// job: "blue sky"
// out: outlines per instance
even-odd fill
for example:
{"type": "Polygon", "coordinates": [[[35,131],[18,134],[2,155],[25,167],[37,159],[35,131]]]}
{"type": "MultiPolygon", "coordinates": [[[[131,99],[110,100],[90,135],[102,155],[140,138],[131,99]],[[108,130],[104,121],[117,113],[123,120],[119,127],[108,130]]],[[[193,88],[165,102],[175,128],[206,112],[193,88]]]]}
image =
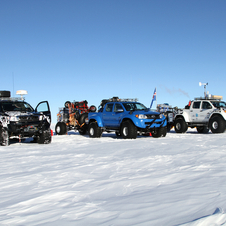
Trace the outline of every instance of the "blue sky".
{"type": "Polygon", "coordinates": [[[122,98],[137,98],[148,107],[150,105],[154,89],[157,88],[157,103],[168,103],[173,106],[184,107],[190,99],[204,94],[204,87],[199,87],[198,82],[208,83],[207,90],[213,95],[222,95],[226,100],[226,91],[225,87],[226,73],[226,0],[220,0],[90,0],[0,0],[0,75],[1,79],[0,90],[10,90],[15,97],[16,90],[23,89],[28,91],[26,99],[34,108],[41,100],[48,100],[51,107],[53,122],[56,122],[56,116],[59,107],[63,106],[66,101],[75,101],[87,100],[89,104],[98,106],[101,100],[115,96],[122,98]]]}

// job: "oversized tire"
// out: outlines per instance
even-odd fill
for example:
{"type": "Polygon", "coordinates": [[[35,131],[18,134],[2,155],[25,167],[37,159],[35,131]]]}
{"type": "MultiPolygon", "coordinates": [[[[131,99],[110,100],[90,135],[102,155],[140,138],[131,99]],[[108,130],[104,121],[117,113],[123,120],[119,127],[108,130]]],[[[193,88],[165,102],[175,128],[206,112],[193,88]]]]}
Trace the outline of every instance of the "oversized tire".
{"type": "Polygon", "coordinates": [[[66,101],[65,104],[65,108],[66,108],[70,107],[68,105],[72,103],[70,101],[66,101]]]}
{"type": "Polygon", "coordinates": [[[100,127],[98,126],[96,122],[91,122],[89,125],[88,130],[89,136],[92,138],[96,138],[101,137],[102,133],[102,131],[100,127]]]}
{"type": "Polygon", "coordinates": [[[120,137],[121,135],[119,131],[116,131],[115,133],[117,137],[120,137]]]}
{"type": "Polygon", "coordinates": [[[78,130],[80,135],[85,135],[87,132],[87,128],[81,128],[78,130]]]}
{"type": "Polygon", "coordinates": [[[67,125],[63,122],[58,122],[55,127],[55,131],[57,135],[65,135],[67,132],[67,125]]]}
{"type": "Polygon", "coordinates": [[[209,128],[206,126],[199,126],[197,127],[196,128],[198,133],[208,133],[209,132],[209,128]]]}
{"type": "Polygon", "coordinates": [[[225,130],[225,120],[220,116],[214,116],[210,119],[209,123],[209,127],[212,133],[223,133],[225,130]]]}
{"type": "Polygon", "coordinates": [[[8,130],[3,127],[0,127],[0,142],[1,146],[8,146],[9,144],[9,135],[8,130]]]}
{"type": "Polygon", "coordinates": [[[0,91],[0,97],[10,97],[11,95],[10,91],[0,91]]]}
{"type": "Polygon", "coordinates": [[[96,112],[97,109],[96,106],[92,105],[90,107],[90,111],[92,112],[96,112]]]}
{"type": "Polygon", "coordinates": [[[187,131],[188,127],[185,121],[183,121],[185,120],[181,118],[177,118],[175,121],[174,126],[176,133],[185,133],[187,131]]]}
{"type": "Polygon", "coordinates": [[[81,114],[78,120],[80,128],[79,127],[79,132],[81,135],[85,135],[87,131],[88,127],[88,126],[85,121],[87,118],[88,120],[88,113],[84,113],[82,114],[81,114]]]}
{"type": "Polygon", "coordinates": [[[162,132],[161,136],[164,137],[166,136],[167,132],[167,127],[163,127],[162,129],[161,127],[161,134],[162,132]]]}
{"type": "Polygon", "coordinates": [[[88,113],[85,113],[81,114],[78,120],[78,121],[80,125],[80,126],[85,125],[85,121],[88,117],[88,113]]]}
{"type": "Polygon", "coordinates": [[[173,128],[173,124],[167,124],[167,132],[171,132],[169,131],[173,128]]]}
{"type": "Polygon", "coordinates": [[[52,138],[51,135],[51,129],[49,128],[45,130],[37,137],[37,143],[42,144],[47,144],[51,143],[52,138]]]}
{"type": "Polygon", "coordinates": [[[165,137],[167,133],[167,127],[162,127],[157,130],[155,131],[157,132],[153,132],[151,133],[153,138],[165,137]]]}
{"type": "Polygon", "coordinates": [[[137,137],[137,127],[130,121],[124,121],[121,126],[121,130],[120,135],[121,133],[122,138],[127,139],[136,139],[137,137]]]}

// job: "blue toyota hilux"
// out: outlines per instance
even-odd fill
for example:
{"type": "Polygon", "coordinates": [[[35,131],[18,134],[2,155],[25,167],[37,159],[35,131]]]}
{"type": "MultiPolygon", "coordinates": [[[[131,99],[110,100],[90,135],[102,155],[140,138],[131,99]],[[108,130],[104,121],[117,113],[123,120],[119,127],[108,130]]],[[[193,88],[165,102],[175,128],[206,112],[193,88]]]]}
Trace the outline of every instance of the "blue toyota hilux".
{"type": "Polygon", "coordinates": [[[88,114],[88,118],[85,123],[88,123],[88,132],[90,137],[101,137],[104,131],[110,132],[111,131],[115,131],[116,135],[121,137],[125,139],[136,139],[138,134],[146,134],[151,133],[153,137],[162,137],[166,136],[167,130],[167,121],[164,115],[158,112],[150,111],[150,109],[146,107],[142,104],[133,99],[121,99],[114,97],[110,99],[104,100],[103,99],[99,107],[98,112],[93,112],[88,114]]]}

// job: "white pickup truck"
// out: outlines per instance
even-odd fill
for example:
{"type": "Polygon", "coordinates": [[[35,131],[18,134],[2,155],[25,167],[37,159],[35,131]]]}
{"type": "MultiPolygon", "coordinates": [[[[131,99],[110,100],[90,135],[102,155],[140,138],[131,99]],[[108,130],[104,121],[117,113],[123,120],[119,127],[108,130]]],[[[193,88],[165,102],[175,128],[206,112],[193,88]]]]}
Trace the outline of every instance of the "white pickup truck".
{"type": "Polygon", "coordinates": [[[224,133],[226,126],[226,103],[222,101],[222,96],[209,95],[204,98],[195,98],[195,100],[189,102],[189,104],[183,109],[178,109],[176,114],[174,118],[174,128],[177,133],[185,133],[189,127],[193,128],[196,127],[199,133],[208,133],[210,128],[212,133],[224,133]]]}

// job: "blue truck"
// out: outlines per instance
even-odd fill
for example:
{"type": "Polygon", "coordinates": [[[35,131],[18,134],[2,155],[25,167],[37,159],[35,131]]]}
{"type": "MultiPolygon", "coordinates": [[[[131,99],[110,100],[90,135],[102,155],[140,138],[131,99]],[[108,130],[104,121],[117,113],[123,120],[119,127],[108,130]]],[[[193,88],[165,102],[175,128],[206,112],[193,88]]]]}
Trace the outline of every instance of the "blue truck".
{"type": "Polygon", "coordinates": [[[110,99],[103,99],[99,107],[98,112],[90,112],[88,115],[88,120],[85,121],[88,125],[88,132],[89,136],[93,138],[97,137],[101,137],[103,132],[106,131],[108,132],[113,131],[115,132],[117,136],[120,136],[125,139],[136,139],[138,134],[146,134],[151,133],[153,138],[162,137],[166,136],[167,130],[167,121],[164,115],[158,112],[150,111],[150,109],[146,107],[142,104],[133,99],[119,99],[118,97],[114,97],[110,99]]]}

